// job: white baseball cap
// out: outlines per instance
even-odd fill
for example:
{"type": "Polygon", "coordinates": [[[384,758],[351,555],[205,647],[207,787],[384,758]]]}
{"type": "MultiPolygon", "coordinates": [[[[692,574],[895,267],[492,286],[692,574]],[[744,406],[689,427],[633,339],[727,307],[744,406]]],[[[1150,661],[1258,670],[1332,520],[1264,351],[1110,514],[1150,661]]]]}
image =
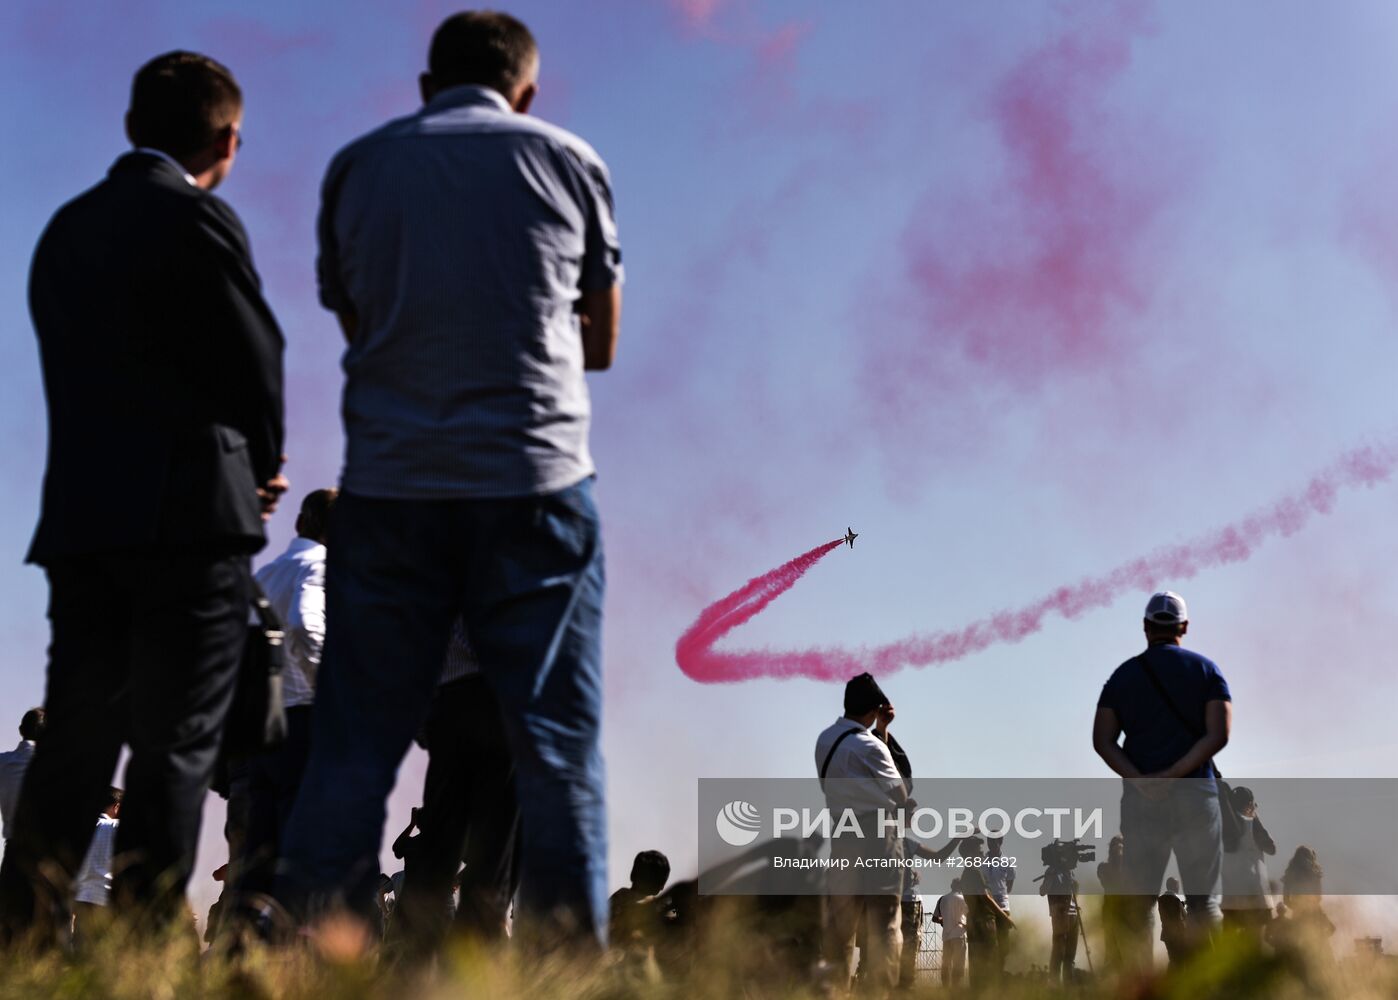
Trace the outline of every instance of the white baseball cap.
{"type": "Polygon", "coordinates": [[[1183,598],[1175,592],[1164,591],[1153,594],[1145,607],[1144,617],[1147,622],[1164,625],[1177,625],[1188,621],[1187,607],[1183,598]]]}

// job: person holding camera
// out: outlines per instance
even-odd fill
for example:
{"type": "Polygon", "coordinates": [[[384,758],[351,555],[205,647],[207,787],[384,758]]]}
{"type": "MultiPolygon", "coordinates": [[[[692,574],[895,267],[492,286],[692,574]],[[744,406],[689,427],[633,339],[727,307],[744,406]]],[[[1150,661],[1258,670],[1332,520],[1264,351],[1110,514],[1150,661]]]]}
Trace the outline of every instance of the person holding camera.
{"type": "Polygon", "coordinates": [[[1269,880],[1264,855],[1275,855],[1277,850],[1273,839],[1262,824],[1253,792],[1247,787],[1239,786],[1231,789],[1231,801],[1241,827],[1239,840],[1234,850],[1225,851],[1223,862],[1223,925],[1225,930],[1251,936],[1259,945],[1265,938],[1266,927],[1272,918],[1272,901],[1268,892],[1269,880]]]}
{"type": "MultiPolygon", "coordinates": [[[[855,860],[873,853],[899,859],[903,858],[904,840],[895,833],[885,833],[883,839],[836,835],[831,841],[831,857],[846,860],[852,865],[844,871],[832,871],[829,885],[824,959],[844,988],[850,979],[856,934],[863,928],[868,955],[861,949],[860,964],[866,969],[866,981],[879,992],[895,987],[900,973],[902,868],[879,869],[877,876],[865,868],[853,868],[855,860]]],[[[871,675],[865,672],[849,680],[844,691],[844,714],[820,734],[815,745],[814,763],[832,817],[853,812],[862,830],[877,830],[879,810],[890,815],[908,804],[906,779],[896,765],[887,742],[872,731],[882,717],[884,729],[893,717],[892,704],[871,675]]]]}
{"type": "Polygon", "coordinates": [[[1053,853],[1047,858],[1048,868],[1040,884],[1040,895],[1047,897],[1051,926],[1051,949],[1049,967],[1049,982],[1070,985],[1073,981],[1080,926],[1078,902],[1077,898],[1078,882],[1072,871],[1077,863],[1077,845],[1056,843],[1045,850],[1053,853]]]}

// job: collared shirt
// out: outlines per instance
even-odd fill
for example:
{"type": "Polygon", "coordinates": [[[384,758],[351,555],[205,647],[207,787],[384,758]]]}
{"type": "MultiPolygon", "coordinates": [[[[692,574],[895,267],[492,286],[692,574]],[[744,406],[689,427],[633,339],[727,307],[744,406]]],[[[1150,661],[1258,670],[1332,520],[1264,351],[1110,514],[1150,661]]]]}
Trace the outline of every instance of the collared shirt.
{"type": "Polygon", "coordinates": [[[828,756],[830,764],[823,775],[827,804],[831,810],[854,809],[857,813],[896,809],[899,803],[893,791],[903,788],[903,779],[886,744],[858,723],[841,716],[818,736],[815,748],[815,765],[818,778],[828,756]],[[841,740],[841,736],[848,732],[853,733],[841,740]]]}
{"type": "Polygon", "coordinates": [[[982,875],[987,889],[998,904],[1007,911],[1010,909],[1009,895],[1015,875],[1014,869],[1005,864],[998,866],[987,866],[982,869],[982,875]]]}
{"type": "Polygon", "coordinates": [[[112,861],[116,834],[119,824],[118,820],[104,814],[98,818],[96,830],[81,868],[75,880],[74,898],[76,902],[107,906],[112,882],[112,861]]]}
{"type": "Polygon", "coordinates": [[[29,740],[21,740],[14,750],[0,754],[0,818],[3,822],[3,838],[8,839],[11,834],[11,826],[14,820],[23,779],[36,748],[36,742],[29,740]]]}
{"type": "Polygon", "coordinates": [[[325,632],[325,572],[326,550],[325,545],[297,536],[283,554],[257,571],[256,578],[269,602],[281,618],[286,630],[286,661],[283,676],[284,701],[287,708],[312,704],[325,632]]]}
{"type": "Polygon", "coordinates": [[[198,186],[196,178],[182,164],[169,154],[161,150],[148,147],[137,147],[131,152],[154,156],[167,162],[176,168],[191,186],[198,186]]]}
{"type": "Polygon", "coordinates": [[[346,381],[342,408],[347,440],[342,486],[349,492],[370,497],[426,499],[521,497],[555,492],[580,482],[595,471],[587,443],[590,412],[576,304],[583,292],[607,290],[623,279],[608,170],[591,146],[562,129],[511,110],[502,95],[486,87],[462,86],[440,92],[417,114],[396,120],[350,144],[333,159],[325,178],[319,222],[318,280],[322,304],[356,319],[356,331],[343,359],[346,381]]]}
{"type": "Polygon", "coordinates": [[[967,919],[967,906],[964,896],[958,892],[951,892],[940,897],[934,909],[934,916],[940,915],[943,929],[943,938],[948,940],[965,938],[967,919]]]}

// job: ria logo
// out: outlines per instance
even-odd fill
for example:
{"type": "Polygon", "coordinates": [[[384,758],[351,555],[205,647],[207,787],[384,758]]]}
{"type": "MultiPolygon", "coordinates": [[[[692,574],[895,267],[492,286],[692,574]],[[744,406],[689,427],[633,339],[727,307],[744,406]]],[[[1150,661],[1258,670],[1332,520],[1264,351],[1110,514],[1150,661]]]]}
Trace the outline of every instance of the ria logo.
{"type": "Polygon", "coordinates": [[[737,800],[729,803],[721,809],[716,818],[716,828],[719,835],[727,844],[736,847],[748,846],[758,837],[761,825],[759,812],[755,806],[745,801],[737,800]]]}

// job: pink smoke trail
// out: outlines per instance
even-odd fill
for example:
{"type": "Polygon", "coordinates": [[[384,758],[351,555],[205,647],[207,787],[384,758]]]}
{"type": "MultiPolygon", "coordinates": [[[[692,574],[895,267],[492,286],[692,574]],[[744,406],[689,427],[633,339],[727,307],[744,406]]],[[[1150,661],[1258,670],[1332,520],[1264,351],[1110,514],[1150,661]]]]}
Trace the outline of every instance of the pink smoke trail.
{"type": "Polygon", "coordinates": [[[1310,480],[1306,487],[1238,521],[1185,543],[1166,547],[1123,564],[1105,574],[1063,586],[1023,608],[1004,610],[956,630],[916,635],[885,645],[855,649],[832,647],[805,650],[721,652],[712,647],[729,632],[748,621],[794,585],[819,560],[842,543],[838,540],[826,543],[757,578],[704,610],[676,644],[676,661],[685,674],[702,683],[736,682],[763,677],[804,677],[822,680],[840,680],[866,670],[879,674],[955,661],[999,643],[1015,643],[1040,630],[1050,613],[1072,620],[1089,610],[1106,606],[1131,591],[1149,592],[1171,582],[1192,578],[1203,570],[1244,561],[1268,539],[1290,536],[1303,528],[1312,517],[1330,513],[1341,490],[1374,487],[1389,480],[1398,466],[1398,448],[1392,444],[1354,449],[1310,480]]]}

